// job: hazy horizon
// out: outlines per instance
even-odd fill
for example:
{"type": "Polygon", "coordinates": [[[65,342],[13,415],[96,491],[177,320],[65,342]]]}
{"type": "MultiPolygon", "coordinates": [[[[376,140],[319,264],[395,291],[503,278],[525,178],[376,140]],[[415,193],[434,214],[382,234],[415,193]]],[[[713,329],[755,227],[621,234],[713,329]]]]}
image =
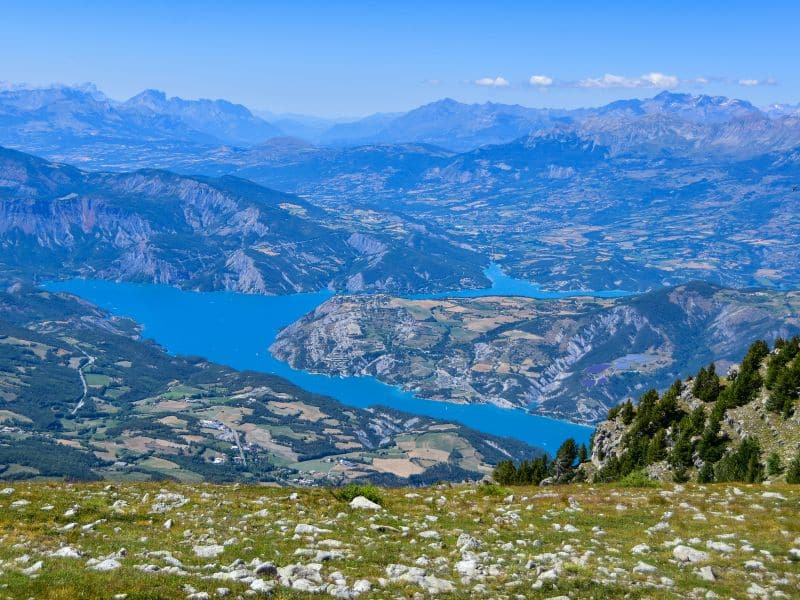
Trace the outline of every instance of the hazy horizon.
{"type": "Polygon", "coordinates": [[[223,98],[255,110],[336,118],[356,118],[371,114],[399,112],[449,96],[464,103],[494,102],[535,107],[577,108],[602,105],[615,100],[653,95],[664,90],[737,97],[759,105],[800,102],[800,75],[795,66],[795,29],[800,10],[796,3],[771,2],[754,11],[749,3],[730,2],[723,11],[682,1],[663,8],[622,3],[612,6],[538,4],[508,1],[492,4],[443,2],[430,5],[414,2],[373,6],[359,2],[336,6],[308,0],[285,6],[244,1],[228,7],[211,2],[161,4],[147,0],[134,4],[87,2],[77,6],[62,0],[5,3],[0,32],[0,80],[40,85],[92,81],[111,98],[124,99],[151,87],[182,98],[223,98]]]}

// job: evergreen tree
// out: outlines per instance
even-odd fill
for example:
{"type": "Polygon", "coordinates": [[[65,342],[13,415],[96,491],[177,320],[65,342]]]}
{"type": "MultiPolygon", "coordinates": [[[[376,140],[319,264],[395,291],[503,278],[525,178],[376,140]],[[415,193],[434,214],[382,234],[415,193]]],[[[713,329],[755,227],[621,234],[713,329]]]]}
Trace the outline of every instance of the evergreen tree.
{"type": "Polygon", "coordinates": [[[692,394],[697,398],[704,402],[710,403],[716,401],[720,391],[721,387],[719,378],[716,372],[715,364],[711,363],[707,368],[702,368],[698,373],[693,385],[692,394]]]}
{"type": "Polygon", "coordinates": [[[742,441],[738,447],[720,460],[715,469],[715,477],[717,481],[737,481],[751,483],[761,482],[764,478],[764,468],[760,461],[761,448],[756,438],[748,437],[742,441]]]}
{"type": "Polygon", "coordinates": [[[578,460],[580,464],[588,461],[589,457],[588,450],[586,445],[582,443],[579,448],[578,453],[578,460]]]}
{"type": "Polygon", "coordinates": [[[646,459],[647,464],[652,464],[663,460],[667,457],[666,442],[666,431],[663,429],[659,429],[653,437],[649,444],[646,459]]]}
{"type": "Polygon", "coordinates": [[[512,461],[510,460],[499,461],[493,472],[493,477],[500,485],[509,485],[517,483],[517,470],[512,461]]]}
{"type": "Polygon", "coordinates": [[[697,445],[698,454],[703,461],[713,463],[719,460],[724,451],[725,443],[725,439],[721,434],[721,422],[719,419],[711,418],[702,435],[697,445]]]}
{"type": "Polygon", "coordinates": [[[767,408],[774,412],[782,414],[787,418],[793,413],[795,404],[800,394],[800,356],[794,358],[791,362],[785,365],[777,372],[767,403],[767,408]]]}
{"type": "Polygon", "coordinates": [[[578,448],[574,438],[569,438],[562,443],[557,452],[554,460],[552,466],[553,473],[556,477],[560,477],[571,471],[578,456],[578,448]]]}
{"type": "Polygon", "coordinates": [[[771,390],[775,384],[780,374],[788,363],[792,361],[800,352],[800,339],[796,336],[789,341],[786,341],[779,338],[775,343],[775,348],[777,352],[770,360],[767,369],[767,373],[765,379],[765,385],[767,389],[771,390]]]}
{"type": "Polygon", "coordinates": [[[768,475],[773,476],[780,475],[783,471],[783,466],[780,457],[777,452],[772,452],[769,456],[767,460],[767,471],[768,475]]]}
{"type": "Polygon", "coordinates": [[[787,483],[794,484],[800,484],[800,449],[798,449],[797,455],[791,462],[787,470],[786,479],[787,483]]]}
{"type": "Polygon", "coordinates": [[[757,341],[751,347],[743,360],[736,378],[726,390],[726,401],[728,406],[733,407],[742,406],[752,401],[763,384],[763,379],[759,372],[763,360],[769,353],[769,349],[765,342],[757,341]]]}
{"type": "Polygon", "coordinates": [[[706,462],[703,466],[698,473],[698,483],[710,483],[715,480],[714,467],[710,462],[706,462]]]}
{"type": "Polygon", "coordinates": [[[632,403],[629,398],[626,402],[621,405],[620,411],[620,415],[624,424],[629,425],[632,423],[635,416],[635,410],[632,403]]]}
{"type": "Polygon", "coordinates": [[[684,419],[684,424],[679,430],[676,441],[669,456],[669,463],[676,469],[680,468],[685,469],[691,466],[693,454],[693,445],[691,440],[693,433],[688,423],[688,419],[684,419]]]}

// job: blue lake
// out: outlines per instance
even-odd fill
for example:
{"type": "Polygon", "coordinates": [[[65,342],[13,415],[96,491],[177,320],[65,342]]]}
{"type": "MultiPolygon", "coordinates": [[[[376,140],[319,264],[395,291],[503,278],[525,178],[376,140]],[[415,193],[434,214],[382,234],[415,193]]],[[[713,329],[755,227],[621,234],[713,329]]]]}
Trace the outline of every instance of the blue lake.
{"type": "Polygon", "coordinates": [[[485,275],[489,278],[492,284],[490,288],[458,290],[432,294],[422,294],[409,296],[413,299],[424,299],[452,297],[471,298],[491,295],[504,296],[522,296],[541,299],[556,299],[575,296],[586,296],[606,298],[612,298],[630,295],[631,292],[620,290],[592,291],[551,291],[543,290],[537,285],[531,282],[509,276],[503,272],[500,266],[492,263],[485,271],[485,275]]]}
{"type": "MultiPolygon", "coordinates": [[[[310,391],[331,396],[345,404],[358,407],[382,405],[411,413],[459,422],[480,431],[519,439],[552,452],[569,436],[580,442],[588,442],[592,428],[534,415],[518,410],[501,409],[491,405],[463,405],[425,400],[369,377],[332,377],[295,370],[272,357],[267,350],[280,330],[331,297],[328,291],[274,297],[249,295],[226,292],[191,292],[167,286],[75,279],[47,284],[46,289],[74,293],[118,315],[131,317],[143,325],[145,337],[152,338],[172,353],[197,355],[231,367],[277,374],[310,391]]],[[[493,282],[492,288],[423,296],[428,297],[450,296],[520,295],[541,298],[557,298],[571,295],[618,296],[626,292],[546,292],[529,283],[507,277],[493,265],[486,272],[493,282]]]]}

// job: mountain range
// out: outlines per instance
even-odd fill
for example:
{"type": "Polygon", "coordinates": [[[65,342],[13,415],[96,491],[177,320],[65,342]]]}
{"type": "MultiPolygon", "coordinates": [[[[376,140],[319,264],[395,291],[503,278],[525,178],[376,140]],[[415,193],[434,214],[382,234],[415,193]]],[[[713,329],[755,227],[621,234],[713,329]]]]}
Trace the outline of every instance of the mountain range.
{"type": "Polygon", "coordinates": [[[369,226],[343,221],[296,196],[273,191],[237,177],[185,177],[166,171],[144,170],[128,173],[91,173],[0,147],[0,248],[0,270],[4,277],[51,278],[74,275],[176,285],[201,290],[225,289],[248,293],[279,294],[324,289],[420,291],[488,284],[482,272],[487,259],[399,216],[391,224],[377,219],[369,226]]]}
{"type": "Polygon", "coordinates": [[[532,108],[494,103],[466,104],[447,98],[401,113],[381,113],[358,119],[328,119],[298,115],[280,115],[252,110],[225,100],[185,100],[157,90],[146,90],[123,102],[111,100],[90,84],[81,87],[13,88],[0,91],[0,144],[75,163],[85,160],[92,166],[130,166],[142,152],[142,144],[160,143],[172,153],[194,153],[223,145],[250,147],[276,137],[297,137],[316,145],[341,148],[363,145],[421,143],[439,146],[451,151],[462,152],[490,144],[501,144],[539,132],[564,128],[608,146],[618,153],[674,154],[691,155],[697,158],[713,155],[742,157],[769,150],[785,149],[800,144],[800,109],[789,105],[773,106],[762,110],[745,101],[723,97],[663,92],[652,98],[615,101],[602,107],[575,109],[532,108]],[[87,145],[105,147],[105,152],[87,151],[87,145]]]}

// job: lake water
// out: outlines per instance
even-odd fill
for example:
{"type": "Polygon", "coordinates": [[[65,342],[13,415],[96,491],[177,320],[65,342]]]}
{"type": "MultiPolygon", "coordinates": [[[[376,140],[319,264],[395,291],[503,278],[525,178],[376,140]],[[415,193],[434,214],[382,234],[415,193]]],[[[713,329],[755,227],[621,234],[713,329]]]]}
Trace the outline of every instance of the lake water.
{"type": "Polygon", "coordinates": [[[528,281],[511,277],[504,273],[499,265],[491,264],[485,271],[485,275],[489,278],[492,284],[490,288],[480,289],[470,289],[444,292],[440,293],[412,295],[411,298],[424,299],[453,297],[470,298],[492,295],[503,296],[522,296],[540,299],[557,299],[575,296],[586,296],[606,298],[612,298],[630,295],[630,292],[619,290],[593,291],[549,291],[543,290],[537,285],[528,281]]]}
{"type": "MultiPolygon", "coordinates": [[[[491,405],[463,405],[425,400],[369,377],[332,377],[295,370],[271,356],[267,350],[280,330],[331,297],[327,291],[286,296],[258,296],[224,292],[192,292],[166,286],[74,279],[46,284],[48,290],[71,292],[118,315],[131,317],[143,325],[145,337],[152,338],[172,353],[197,355],[231,367],[277,374],[310,391],[331,396],[345,404],[358,407],[383,405],[407,412],[461,423],[478,430],[497,435],[513,437],[552,452],[569,436],[587,444],[592,428],[534,415],[518,410],[501,409],[491,405]]],[[[492,288],[423,296],[427,298],[445,296],[475,297],[489,295],[520,295],[541,298],[559,298],[579,292],[545,292],[532,284],[505,276],[498,267],[492,266],[486,271],[493,283],[492,288]]],[[[579,294],[599,296],[620,296],[624,291],[579,294]]]]}

